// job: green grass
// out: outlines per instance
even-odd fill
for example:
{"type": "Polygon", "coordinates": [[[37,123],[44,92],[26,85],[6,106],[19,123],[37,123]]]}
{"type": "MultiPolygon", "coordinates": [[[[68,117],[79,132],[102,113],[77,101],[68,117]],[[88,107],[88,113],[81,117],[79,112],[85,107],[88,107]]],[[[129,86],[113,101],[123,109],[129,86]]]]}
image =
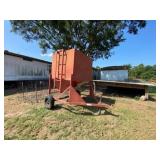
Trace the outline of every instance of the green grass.
{"type": "Polygon", "coordinates": [[[154,87],[150,86],[149,89],[149,93],[156,93],[156,87],[154,87]]]}
{"type": "Polygon", "coordinates": [[[149,87],[149,96],[153,98],[157,97],[156,96],[156,87],[149,87]]]}
{"type": "Polygon", "coordinates": [[[9,134],[8,132],[9,135],[5,135],[5,139],[36,139],[37,135],[42,127],[43,123],[43,118],[47,115],[49,111],[48,111],[43,108],[39,108],[41,109],[33,109],[30,111],[25,115],[12,118],[5,118],[5,129],[8,130],[9,134]]]}
{"type": "Polygon", "coordinates": [[[55,110],[48,110],[42,107],[32,109],[28,112],[19,116],[9,117],[5,117],[5,139],[66,139],[64,140],[71,139],[156,139],[155,118],[155,107],[151,107],[148,105],[144,107],[137,106],[137,101],[133,100],[125,101],[117,101],[114,108],[103,115],[98,116],[92,115],[92,111],[83,108],[78,106],[76,107],[67,107],[55,110]]]}

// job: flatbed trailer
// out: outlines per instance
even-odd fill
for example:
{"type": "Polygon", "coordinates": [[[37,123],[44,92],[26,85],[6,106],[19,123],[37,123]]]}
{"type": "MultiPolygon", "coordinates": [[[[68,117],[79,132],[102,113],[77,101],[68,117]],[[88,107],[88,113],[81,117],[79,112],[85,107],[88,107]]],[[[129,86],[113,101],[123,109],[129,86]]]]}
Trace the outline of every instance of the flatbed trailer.
{"type": "Polygon", "coordinates": [[[147,100],[149,96],[148,94],[149,92],[148,88],[151,87],[155,87],[156,85],[151,83],[141,82],[125,81],[115,81],[99,80],[93,80],[93,81],[95,85],[96,86],[101,87],[105,87],[103,88],[108,87],[113,87],[126,88],[141,89],[143,89],[145,92],[145,96],[147,100]]]}

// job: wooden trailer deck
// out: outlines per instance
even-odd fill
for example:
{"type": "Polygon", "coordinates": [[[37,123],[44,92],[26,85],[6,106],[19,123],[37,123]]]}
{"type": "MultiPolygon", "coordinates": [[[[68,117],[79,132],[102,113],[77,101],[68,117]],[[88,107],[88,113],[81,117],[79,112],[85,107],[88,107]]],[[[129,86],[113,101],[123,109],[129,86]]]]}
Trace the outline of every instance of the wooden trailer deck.
{"type": "Polygon", "coordinates": [[[128,88],[140,89],[144,89],[145,93],[145,96],[148,100],[148,88],[150,87],[154,87],[157,85],[150,83],[141,82],[127,81],[114,81],[98,80],[93,80],[93,82],[94,82],[96,86],[103,87],[109,87],[107,86],[113,87],[128,88]]]}

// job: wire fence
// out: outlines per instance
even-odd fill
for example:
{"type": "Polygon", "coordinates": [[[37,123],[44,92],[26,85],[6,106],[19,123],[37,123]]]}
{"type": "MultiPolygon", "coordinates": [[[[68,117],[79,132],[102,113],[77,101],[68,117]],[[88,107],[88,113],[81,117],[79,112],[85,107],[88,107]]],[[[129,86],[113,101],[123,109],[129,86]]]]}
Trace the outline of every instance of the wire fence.
{"type": "Polygon", "coordinates": [[[35,103],[39,103],[44,102],[44,97],[48,95],[48,82],[46,81],[21,81],[23,82],[18,82],[18,84],[17,84],[13,87],[9,89],[6,89],[5,91],[5,95],[9,95],[16,94],[16,97],[19,102],[30,103],[34,104],[35,103]]]}

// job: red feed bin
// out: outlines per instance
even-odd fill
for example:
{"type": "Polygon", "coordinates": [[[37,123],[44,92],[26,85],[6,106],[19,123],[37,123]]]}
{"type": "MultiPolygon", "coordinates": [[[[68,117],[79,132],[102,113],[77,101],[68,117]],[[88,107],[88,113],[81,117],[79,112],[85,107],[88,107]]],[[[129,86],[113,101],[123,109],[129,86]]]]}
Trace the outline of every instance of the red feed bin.
{"type": "Polygon", "coordinates": [[[51,80],[53,83],[54,84],[53,87],[54,88],[58,89],[61,94],[66,88],[68,88],[71,84],[74,88],[78,84],[83,82],[87,82],[92,81],[92,63],[90,58],[85,55],[81,52],[75,49],[70,49],[68,50],[60,50],[56,52],[53,54],[51,75],[51,80]]]}
{"type": "Polygon", "coordinates": [[[50,95],[45,98],[45,102],[46,108],[51,109],[54,105],[54,101],[58,101],[64,104],[69,103],[69,104],[87,106],[92,106],[97,107],[103,109],[103,108],[107,108],[106,104],[102,104],[98,102],[94,94],[94,91],[92,77],[92,62],[90,58],[79,51],[75,49],[70,49],[68,50],[59,50],[57,51],[53,54],[52,65],[49,81],[49,94],[50,95]],[[80,91],[76,90],[76,86],[81,83],[88,83],[89,91],[89,96],[93,98],[96,101],[93,103],[89,103],[83,98],[85,97],[81,97],[80,91]],[[54,96],[54,98],[51,94],[52,88],[54,91],[54,93],[58,91],[59,95],[58,97],[54,96]],[[62,99],[62,95],[67,92],[68,93],[68,97],[66,100],[62,99]]]}

